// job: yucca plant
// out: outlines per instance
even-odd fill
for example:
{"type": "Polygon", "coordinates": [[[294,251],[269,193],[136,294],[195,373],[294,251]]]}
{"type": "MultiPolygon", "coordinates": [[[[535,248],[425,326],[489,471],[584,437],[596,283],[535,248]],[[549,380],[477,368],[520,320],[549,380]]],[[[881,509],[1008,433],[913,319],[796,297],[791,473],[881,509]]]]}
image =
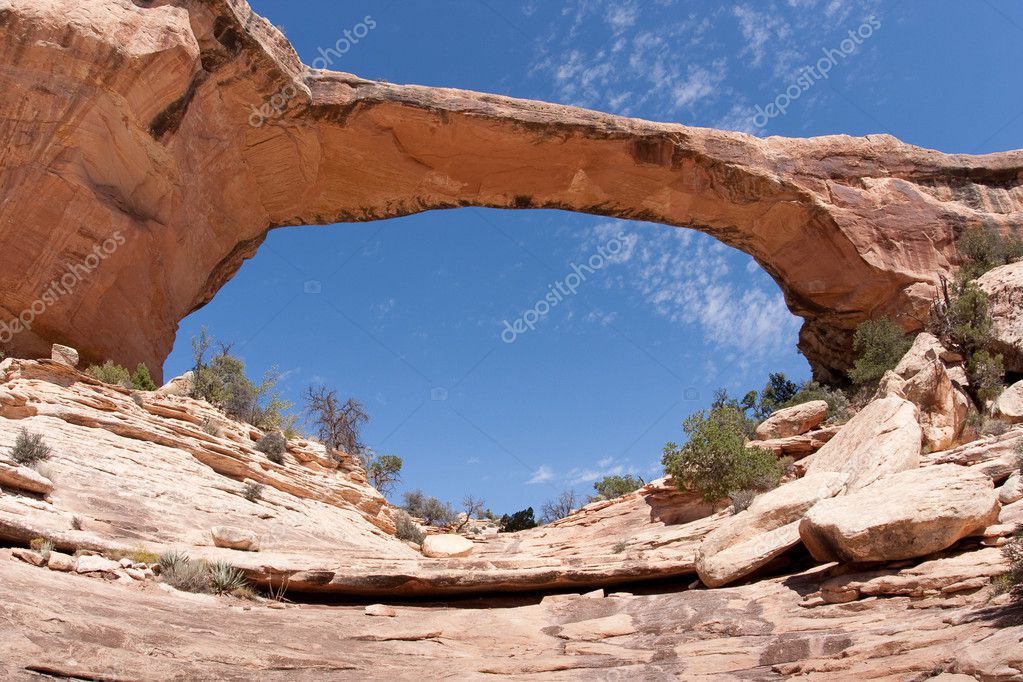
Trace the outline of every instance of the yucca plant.
{"type": "Polygon", "coordinates": [[[221,562],[215,562],[207,566],[212,591],[217,594],[233,593],[237,590],[242,590],[248,587],[248,582],[242,573],[228,564],[221,562]]]}

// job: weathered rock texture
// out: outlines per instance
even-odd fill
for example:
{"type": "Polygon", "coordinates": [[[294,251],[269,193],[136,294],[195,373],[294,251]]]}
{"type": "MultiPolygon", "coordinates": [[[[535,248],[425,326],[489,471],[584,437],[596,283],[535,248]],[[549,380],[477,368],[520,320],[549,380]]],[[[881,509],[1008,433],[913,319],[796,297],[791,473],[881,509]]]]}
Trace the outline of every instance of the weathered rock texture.
{"type": "Polygon", "coordinates": [[[993,269],[978,279],[978,284],[989,296],[990,311],[994,322],[995,339],[992,345],[993,350],[1003,355],[1005,367],[1008,371],[1023,375],[1023,262],[1018,262],[993,269]]]}
{"type": "Polygon", "coordinates": [[[962,538],[982,530],[997,520],[1000,507],[990,478],[981,473],[953,464],[945,464],[892,474],[848,495],[823,500],[810,509],[799,525],[799,536],[818,561],[863,562],[891,561],[924,556],[945,549],[962,538]]]}
{"type": "Polygon", "coordinates": [[[910,329],[933,298],[935,279],[955,266],[955,234],[974,225],[1016,230],[1023,219],[1023,151],[978,156],[949,155],[904,144],[889,136],[758,139],[744,134],[627,119],[568,107],[463,91],[376,82],[304,66],[284,36],[240,0],[184,0],[173,2],[7,0],[0,11],[0,86],[7,95],[0,104],[0,321],[8,325],[24,313],[29,329],[0,337],[16,353],[46,356],[53,341],[77,347],[86,363],[110,359],[130,367],[143,360],[156,374],[172,345],[178,320],[210,300],[276,226],[373,220],[456,206],[563,209],[696,228],[752,255],[780,285],[790,309],[805,319],[799,342],[819,378],[835,377],[849,366],[852,330],[866,318],[888,314],[910,329]],[[253,113],[271,101],[280,107],[264,119],[253,113]]]}
{"type": "Polygon", "coordinates": [[[922,432],[917,420],[918,410],[914,404],[896,396],[889,396],[872,402],[851,419],[836,436],[815,453],[806,474],[834,471],[849,473],[848,488],[851,490],[865,486],[888,474],[915,468],[919,464],[922,432]]]}

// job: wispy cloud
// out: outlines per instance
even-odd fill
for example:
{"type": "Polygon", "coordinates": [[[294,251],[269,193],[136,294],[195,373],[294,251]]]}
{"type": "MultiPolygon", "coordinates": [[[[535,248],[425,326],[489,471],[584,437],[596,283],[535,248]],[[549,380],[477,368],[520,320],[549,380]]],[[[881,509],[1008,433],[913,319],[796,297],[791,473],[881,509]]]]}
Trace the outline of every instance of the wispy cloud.
{"type": "Polygon", "coordinates": [[[555,476],[553,471],[548,465],[542,465],[533,472],[532,476],[526,483],[530,485],[536,485],[549,482],[554,479],[555,476]]]}
{"type": "Polygon", "coordinates": [[[645,226],[608,220],[595,226],[592,238],[597,242],[609,233],[618,233],[626,225],[626,244],[611,267],[620,267],[619,273],[611,272],[610,283],[630,288],[659,315],[675,323],[684,325],[699,324],[707,341],[728,349],[742,349],[751,356],[762,356],[794,343],[800,322],[788,309],[780,292],[751,260],[710,237],[691,230],[645,226]]]}

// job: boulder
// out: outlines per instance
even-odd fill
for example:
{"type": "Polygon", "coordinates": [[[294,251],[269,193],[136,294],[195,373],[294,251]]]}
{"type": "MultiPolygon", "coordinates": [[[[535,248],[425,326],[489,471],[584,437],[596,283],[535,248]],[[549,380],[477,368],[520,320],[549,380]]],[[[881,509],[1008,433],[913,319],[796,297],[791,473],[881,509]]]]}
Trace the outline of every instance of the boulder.
{"type": "Polygon", "coordinates": [[[758,447],[770,450],[777,456],[790,456],[796,459],[803,458],[814,453],[835,436],[841,429],[841,425],[831,425],[801,435],[763,440],[753,440],[748,442],[748,447],[758,447]]]}
{"type": "Polygon", "coordinates": [[[978,286],[988,294],[989,311],[994,323],[993,331],[994,339],[991,344],[992,351],[1003,355],[1005,370],[1016,373],[1023,373],[1023,261],[998,267],[986,273],[977,280],[978,286]]]}
{"type": "Polygon", "coordinates": [[[1023,381],[1019,381],[1004,390],[1000,396],[996,399],[993,410],[994,414],[1002,419],[1011,423],[1023,423],[1023,381]]]}
{"type": "Polygon", "coordinates": [[[820,425],[828,415],[828,402],[821,400],[813,400],[774,412],[771,416],[756,428],[757,439],[764,440],[783,438],[805,434],[820,425]]]}
{"type": "Polygon", "coordinates": [[[919,408],[918,417],[922,429],[924,442],[934,451],[944,450],[953,445],[960,434],[967,414],[972,403],[969,397],[956,381],[946,365],[946,359],[955,359],[934,335],[925,332],[918,334],[911,348],[901,360],[895,369],[885,374],[879,386],[878,395],[883,396],[893,395],[910,401],[919,408]]]}
{"type": "Polygon", "coordinates": [[[110,560],[102,556],[94,555],[85,555],[76,557],[74,571],[80,574],[103,572],[101,573],[112,573],[118,570],[120,566],[118,562],[110,560]]]}
{"type": "Polygon", "coordinates": [[[806,475],[830,471],[849,473],[848,490],[861,488],[888,474],[912,469],[918,466],[920,459],[922,431],[917,419],[917,408],[910,402],[894,395],[872,401],[845,425],[839,433],[814,454],[806,475]]]}
{"type": "Polygon", "coordinates": [[[999,505],[991,479],[980,472],[951,464],[944,464],[891,474],[868,486],[840,497],[822,500],[812,507],[799,524],[799,535],[815,559],[823,562],[838,561],[848,563],[890,561],[920,557],[945,549],[960,539],[979,532],[998,519],[999,505]]]}
{"type": "Polygon", "coordinates": [[[12,557],[38,567],[46,564],[46,557],[41,553],[30,549],[20,548],[13,548],[11,552],[12,557]]]}
{"type": "Polygon", "coordinates": [[[75,557],[56,551],[50,551],[46,566],[51,570],[66,572],[70,572],[75,570],[76,562],[75,557]]]}
{"type": "Polygon", "coordinates": [[[172,379],[155,391],[160,395],[171,395],[185,397],[191,396],[194,386],[194,371],[188,371],[181,375],[172,379]]]}
{"type": "Polygon", "coordinates": [[[804,477],[758,496],[747,509],[737,514],[709,534],[699,547],[695,564],[700,580],[709,587],[718,587],[747,576],[799,543],[799,522],[803,515],[820,500],[831,497],[843,491],[849,474],[834,472],[823,472],[804,477]]]}
{"type": "Polygon", "coordinates": [[[1018,471],[1011,475],[998,490],[998,499],[1001,505],[1007,505],[1023,499],[1023,478],[1018,471]]]}
{"type": "Polygon", "coordinates": [[[57,344],[53,344],[51,348],[51,360],[72,367],[77,367],[79,363],[79,354],[77,350],[68,346],[57,344]]]}
{"type": "Polygon", "coordinates": [[[422,543],[422,552],[425,556],[435,558],[452,558],[469,556],[472,552],[474,545],[472,541],[462,536],[454,534],[440,534],[427,536],[422,543]]]}
{"type": "Polygon", "coordinates": [[[393,617],[397,616],[397,612],[393,607],[381,604],[373,604],[365,606],[364,613],[369,616],[384,617],[393,617]]]}
{"type": "Polygon", "coordinates": [[[10,489],[19,490],[42,495],[48,495],[54,488],[52,481],[29,467],[19,465],[13,460],[5,458],[0,458],[0,487],[10,489]]]}
{"type": "Polygon", "coordinates": [[[214,526],[211,530],[211,535],[215,546],[219,547],[245,551],[259,551],[260,547],[260,543],[258,535],[251,531],[225,526],[214,526]]]}

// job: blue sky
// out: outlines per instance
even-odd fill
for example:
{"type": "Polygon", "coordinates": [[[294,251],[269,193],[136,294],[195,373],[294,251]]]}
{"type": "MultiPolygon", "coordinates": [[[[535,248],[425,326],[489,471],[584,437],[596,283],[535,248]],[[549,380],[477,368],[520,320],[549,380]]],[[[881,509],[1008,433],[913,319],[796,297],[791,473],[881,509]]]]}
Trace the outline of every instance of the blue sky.
{"type": "MultiPolygon", "coordinates": [[[[467,493],[483,496],[495,512],[538,506],[568,487],[586,495],[600,474],[633,472],[649,479],[659,476],[663,443],[681,438],[681,420],[709,403],[717,386],[738,393],[761,387],[771,370],[804,380],[810,369],[795,348],[799,322],[786,311],[777,286],[750,258],[693,231],[551,211],[460,209],[373,223],[278,229],[210,304],[183,321],[165,373],[170,377],[190,368],[189,340],[202,324],[235,347],[255,376],[274,364],[284,372],[283,392],[297,403],[309,383],[325,383],[364,402],[372,417],[364,438],[376,451],[405,457],[402,489],[419,488],[456,503],[467,493]],[[513,343],[503,342],[501,332],[602,247],[616,252],[513,343]]],[[[889,133],[914,144],[950,152],[982,153],[1023,147],[1023,90],[1017,62],[1023,38],[1023,5],[1007,2],[847,2],[824,0],[712,3],[677,0],[552,1],[462,0],[360,2],[255,0],[253,8],[283,28],[307,64],[369,17],[375,25],[332,67],[375,79],[471,89],[584,106],[636,117],[786,136],[889,133]],[[806,72],[830,50],[827,78],[806,72]],[[810,84],[794,97],[778,99],[801,76],[810,84]],[[785,104],[785,114],[755,117],[771,103],[785,104]]]]}

